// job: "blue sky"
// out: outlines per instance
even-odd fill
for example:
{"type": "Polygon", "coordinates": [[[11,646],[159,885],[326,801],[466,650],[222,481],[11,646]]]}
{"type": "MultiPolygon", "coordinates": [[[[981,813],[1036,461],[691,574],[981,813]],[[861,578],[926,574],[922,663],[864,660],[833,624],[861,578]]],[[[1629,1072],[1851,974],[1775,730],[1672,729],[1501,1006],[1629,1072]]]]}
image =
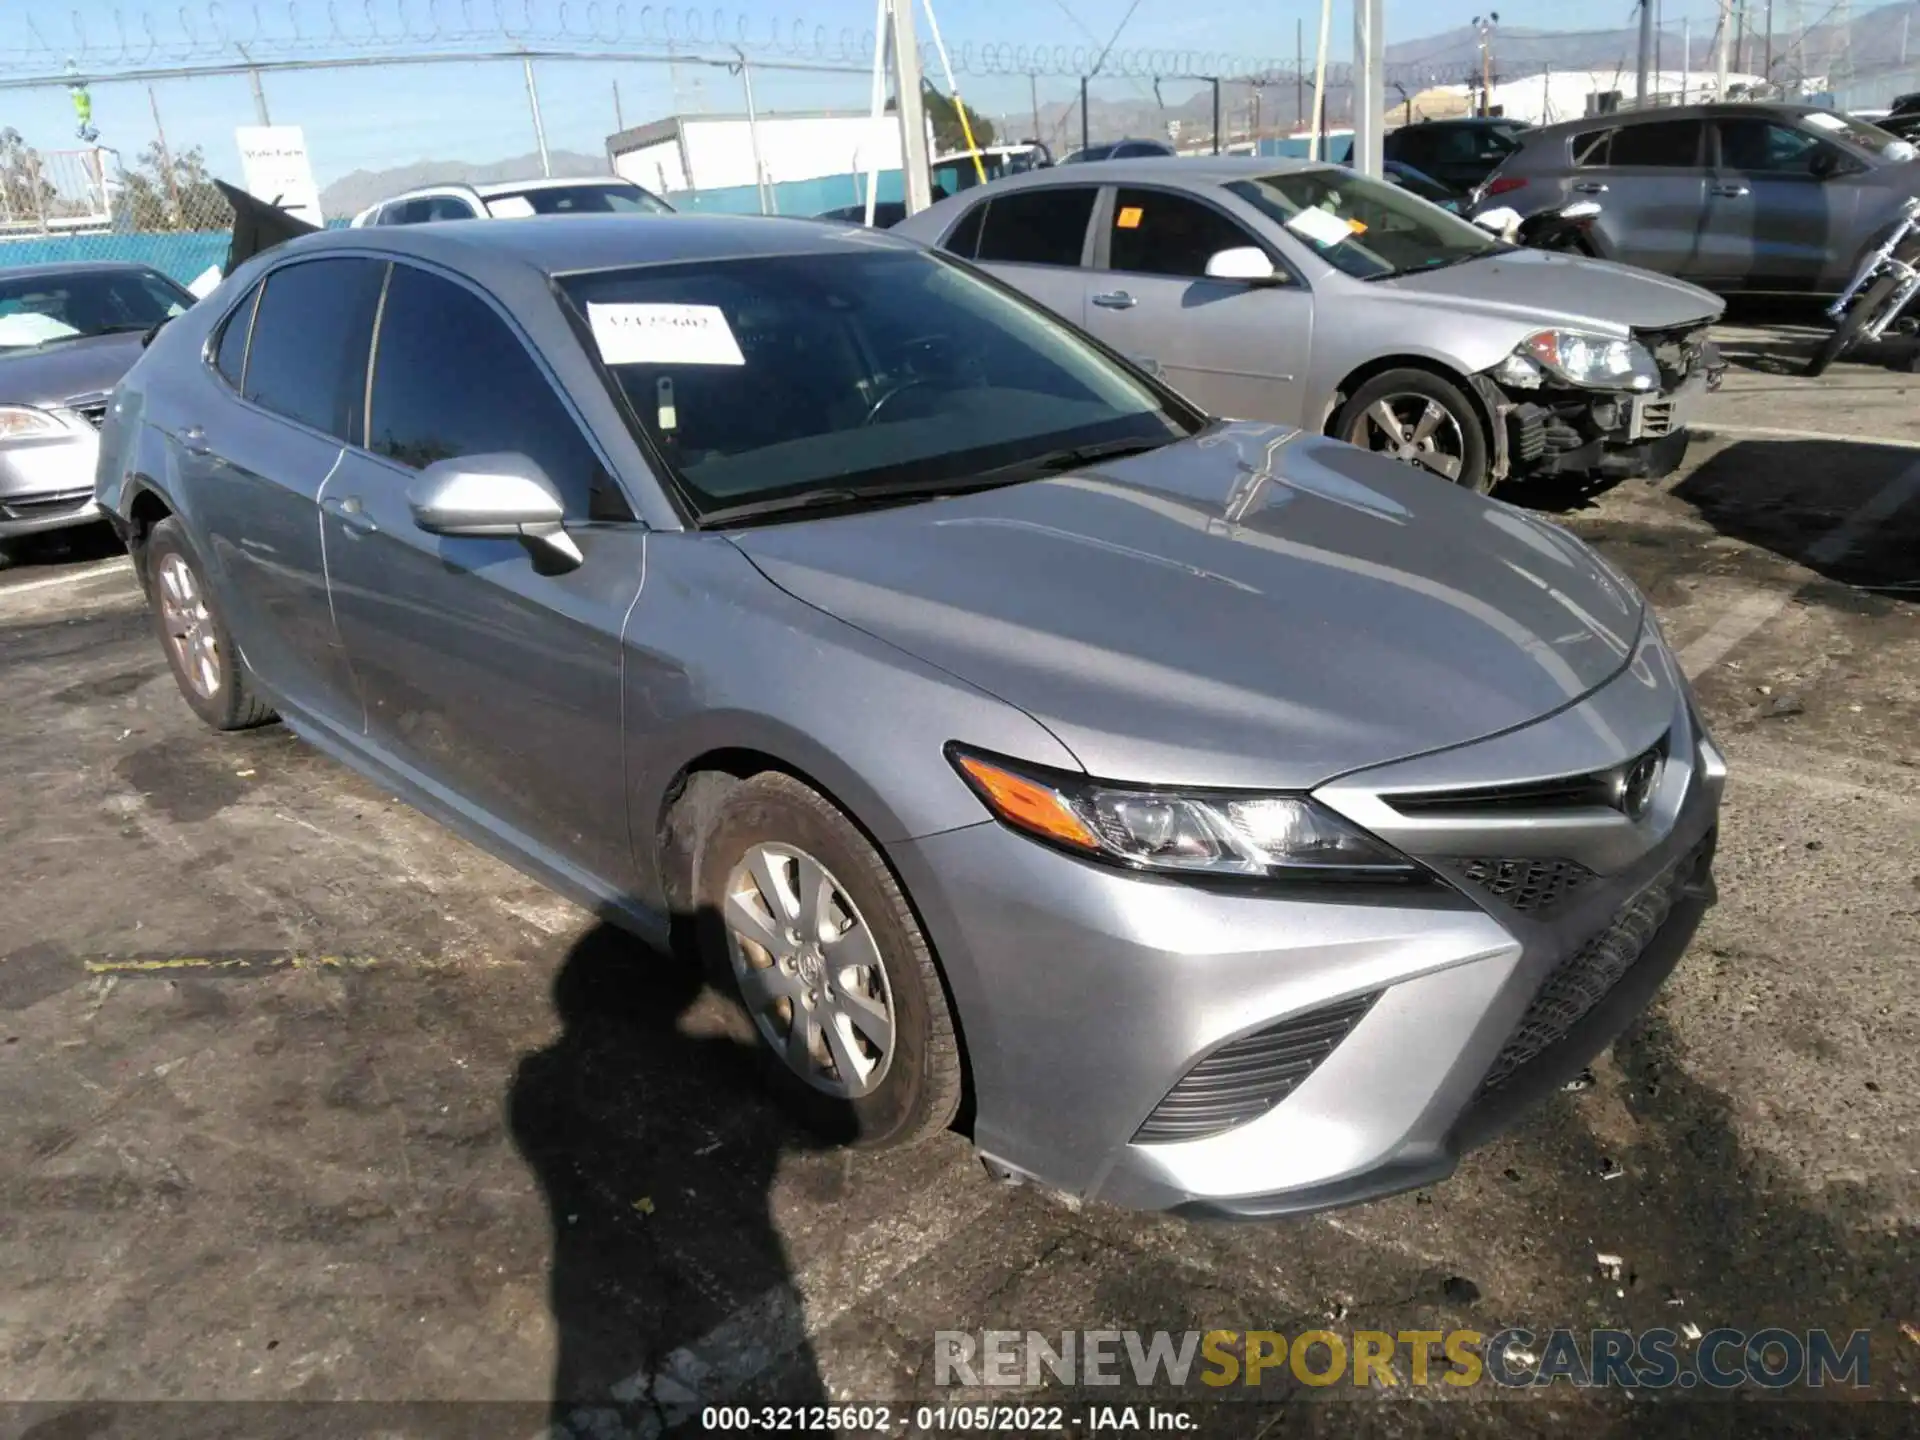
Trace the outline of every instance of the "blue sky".
{"type": "MultiPolygon", "coordinates": [[[[534,150],[533,130],[518,63],[461,63],[267,75],[264,86],[275,123],[301,123],[321,186],[356,168],[378,169],[422,159],[493,160],[534,150]]],[[[745,109],[740,79],[721,68],[571,61],[544,63],[537,74],[549,146],[598,154],[615,124],[614,85],[619,85],[621,116],[629,126],[679,111],[745,109]]],[[[1119,45],[1255,57],[1291,57],[1297,18],[1305,21],[1310,59],[1319,7],[1296,0],[1258,7],[1221,0],[1140,0],[1119,45]]],[[[938,12],[949,45],[1085,46],[1089,31],[1105,41],[1126,14],[1126,0],[949,0],[938,12]]],[[[244,76],[159,81],[152,87],[171,147],[202,146],[215,173],[238,175],[232,128],[255,120],[251,92],[244,76]]],[[[753,91],[760,110],[865,106],[869,81],[859,74],[807,75],[755,66],[753,91]]],[[[74,147],[72,104],[62,88],[0,91],[0,120],[43,149],[74,147]]],[[[132,158],[155,134],[145,85],[104,82],[93,87],[94,120],[102,140],[132,158]]],[[[1502,25],[1548,29],[1605,27],[1630,23],[1628,0],[1581,6],[1566,0],[1501,0],[1502,25]]],[[[874,8],[861,0],[796,0],[777,9],[755,0],[737,0],[734,11],[762,27],[798,16],[834,35],[870,28],[874,8]]],[[[1388,41],[1414,40],[1464,23],[1482,9],[1482,0],[1385,0],[1388,41]]],[[[111,41],[116,7],[131,20],[139,8],[112,0],[66,0],[40,9],[39,34],[57,48],[73,44],[70,8],[95,47],[111,41]]],[[[1027,80],[961,76],[967,100],[990,114],[1026,113],[1030,100],[1027,80]]],[[[0,23],[0,74],[19,74],[21,48],[31,45],[24,2],[0,23]]],[[[1664,0],[1662,17],[1671,29],[1691,12],[1697,32],[1712,26],[1713,0],[1664,0]]],[[[427,0],[372,0],[375,14],[397,31],[400,12],[424,18],[427,0]]],[[[1334,9],[1331,50],[1337,59],[1350,52],[1351,6],[1345,0],[1334,9]]],[[[182,35],[177,9],[155,2],[152,25],[164,43],[182,35]]],[[[1040,102],[1067,101],[1077,90],[1071,79],[1041,80],[1040,102]]],[[[253,27],[248,6],[228,0],[227,34],[244,34],[253,27]]],[[[1108,79],[1103,92],[1118,98],[1151,96],[1146,83],[1108,79]]],[[[293,0],[305,26],[318,30],[326,13],[322,0],[293,0]]],[[[550,24],[559,0],[507,0],[510,16],[527,3],[550,24]]],[[[199,33],[210,35],[204,0],[185,0],[199,33]]],[[[262,11],[284,27],[286,0],[272,0],[262,11]]],[[[1195,86],[1163,85],[1167,104],[1185,98],[1195,86]]],[[[589,24],[581,0],[571,0],[573,25],[589,24]]],[[[627,5],[628,24],[637,24],[638,5],[627,5]]],[[[476,4],[471,13],[492,15],[491,4],[476,4]]]]}

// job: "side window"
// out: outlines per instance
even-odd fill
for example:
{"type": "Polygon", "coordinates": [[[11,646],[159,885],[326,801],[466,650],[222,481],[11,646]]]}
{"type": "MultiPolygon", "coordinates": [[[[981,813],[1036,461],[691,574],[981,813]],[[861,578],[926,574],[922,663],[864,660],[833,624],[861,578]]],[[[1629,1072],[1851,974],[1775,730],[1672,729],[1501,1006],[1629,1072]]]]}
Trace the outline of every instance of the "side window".
{"type": "Polygon", "coordinates": [[[451,196],[431,196],[419,202],[423,207],[423,213],[419,218],[426,221],[465,220],[477,218],[471,205],[463,199],[451,196]]]}
{"type": "Polygon", "coordinates": [[[950,232],[941,245],[942,249],[967,259],[973,259],[978,248],[984,219],[992,201],[985,201],[973,206],[950,232]]]}
{"type": "Polygon", "coordinates": [[[1805,132],[1759,118],[1722,119],[1718,124],[1722,167],[1732,170],[1810,175],[1814,156],[1823,148],[1820,139],[1805,132]]]}
{"type": "Polygon", "coordinates": [[[984,221],[976,258],[983,262],[1020,263],[1073,267],[1080,263],[1085,235],[1098,192],[1093,185],[1015,191],[994,197],[984,221]]]}
{"type": "Polygon", "coordinates": [[[376,307],[385,269],[384,262],[358,257],[293,262],[274,271],[263,281],[246,362],[243,392],[247,399],[277,413],[356,444],[361,441],[367,364],[376,307]]]}
{"type": "Polygon", "coordinates": [[[237,390],[241,388],[248,342],[261,287],[256,284],[224,323],[215,353],[216,370],[237,390]]]}
{"type": "Polygon", "coordinates": [[[1633,166],[1663,168],[1691,168],[1700,164],[1700,143],[1704,127],[1700,121],[1675,120],[1625,126],[1613,133],[1606,163],[1612,167],[1633,166]]]}
{"type": "Polygon", "coordinates": [[[1613,133],[1610,129],[1579,133],[1573,137],[1570,148],[1575,166],[1605,166],[1608,162],[1608,153],[1613,133]]]}
{"type": "Polygon", "coordinates": [[[1109,241],[1109,269],[1120,271],[1187,278],[1204,277],[1209,258],[1220,251],[1257,244],[1240,225],[1214,209],[1187,196],[1154,190],[1122,188],[1117,192],[1109,241]]]}
{"type": "Polygon", "coordinates": [[[578,425],[520,339],[493,308],[462,285],[405,264],[395,264],[386,297],[373,373],[369,449],[416,470],[441,459],[508,451],[532,458],[560,492],[570,518],[631,519],[627,504],[578,425]]]}

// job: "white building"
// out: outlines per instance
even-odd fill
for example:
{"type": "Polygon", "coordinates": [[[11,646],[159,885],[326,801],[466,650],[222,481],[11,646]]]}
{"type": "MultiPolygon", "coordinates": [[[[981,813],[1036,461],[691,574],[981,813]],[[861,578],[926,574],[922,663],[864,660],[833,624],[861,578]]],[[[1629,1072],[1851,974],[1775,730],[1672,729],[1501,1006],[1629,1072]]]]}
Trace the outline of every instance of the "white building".
{"type": "MultiPolygon", "coordinates": [[[[1617,68],[1552,70],[1493,84],[1490,104],[1506,116],[1539,125],[1580,118],[1596,110],[1598,97],[1617,91],[1624,107],[1633,105],[1637,90],[1637,70],[1630,66],[1617,68]]],[[[1661,103],[1702,103],[1720,99],[1717,75],[1713,70],[1649,72],[1648,97],[1660,97],[1661,103]]],[[[1480,92],[1478,85],[1435,86],[1435,90],[1461,98],[1464,108],[1453,113],[1469,113],[1480,92]]],[[[1759,75],[1729,72],[1728,90],[1762,84],[1759,75]]],[[[1419,117],[1421,95],[1413,98],[1415,118],[1419,117]]]]}

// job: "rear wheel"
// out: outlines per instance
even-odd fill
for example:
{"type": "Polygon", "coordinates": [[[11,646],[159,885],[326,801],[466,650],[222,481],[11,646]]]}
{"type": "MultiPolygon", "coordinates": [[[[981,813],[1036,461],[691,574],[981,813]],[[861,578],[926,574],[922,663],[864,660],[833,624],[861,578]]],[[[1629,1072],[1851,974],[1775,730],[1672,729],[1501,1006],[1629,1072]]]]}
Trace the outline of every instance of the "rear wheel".
{"type": "Polygon", "coordinates": [[[821,795],[787,774],[762,773],[729,789],[699,847],[696,881],[702,949],[710,974],[733,994],[759,1034],[776,1089],[809,1123],[833,1138],[867,1148],[907,1144],[937,1133],[953,1122],[961,1096],[961,1063],[953,1023],[926,939],[890,870],[856,827],[821,795]]]}
{"type": "Polygon", "coordinates": [[[1335,432],[1351,443],[1401,460],[1451,482],[1483,494],[1492,488],[1487,438],[1476,407],[1459,387],[1429,371],[1407,368],[1388,371],[1366,382],[1341,406],[1335,432]]]}
{"type": "Polygon", "coordinates": [[[276,718],[271,708],[252,693],[249,677],[204,580],[204,572],[178,520],[170,517],[156,524],[147,538],[145,560],[151,611],[157,632],[183,697],[201,719],[217,730],[235,730],[260,725],[276,718]]]}

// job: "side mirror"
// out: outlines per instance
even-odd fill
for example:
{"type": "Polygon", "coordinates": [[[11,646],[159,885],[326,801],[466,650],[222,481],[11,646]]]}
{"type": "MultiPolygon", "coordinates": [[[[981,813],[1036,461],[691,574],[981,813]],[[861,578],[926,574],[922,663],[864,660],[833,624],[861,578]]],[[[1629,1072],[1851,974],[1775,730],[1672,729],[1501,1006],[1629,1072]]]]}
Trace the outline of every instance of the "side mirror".
{"type": "Polygon", "coordinates": [[[1208,278],[1234,280],[1256,284],[1263,283],[1278,283],[1279,277],[1269,256],[1260,248],[1253,246],[1232,247],[1213,254],[1206,264],[1205,273],[1208,278]]]}
{"type": "Polygon", "coordinates": [[[1472,217],[1472,223],[1488,231],[1503,240],[1512,243],[1518,234],[1522,221],[1521,215],[1510,207],[1500,206],[1479,212],[1472,217]]]}
{"type": "Polygon", "coordinates": [[[520,539],[537,560],[562,571],[579,566],[584,557],[563,526],[564,508],[561,498],[538,465],[523,454],[500,453],[468,456],[434,462],[421,471],[408,490],[408,504],[416,524],[427,533],[458,537],[511,537],[520,539]]]}

